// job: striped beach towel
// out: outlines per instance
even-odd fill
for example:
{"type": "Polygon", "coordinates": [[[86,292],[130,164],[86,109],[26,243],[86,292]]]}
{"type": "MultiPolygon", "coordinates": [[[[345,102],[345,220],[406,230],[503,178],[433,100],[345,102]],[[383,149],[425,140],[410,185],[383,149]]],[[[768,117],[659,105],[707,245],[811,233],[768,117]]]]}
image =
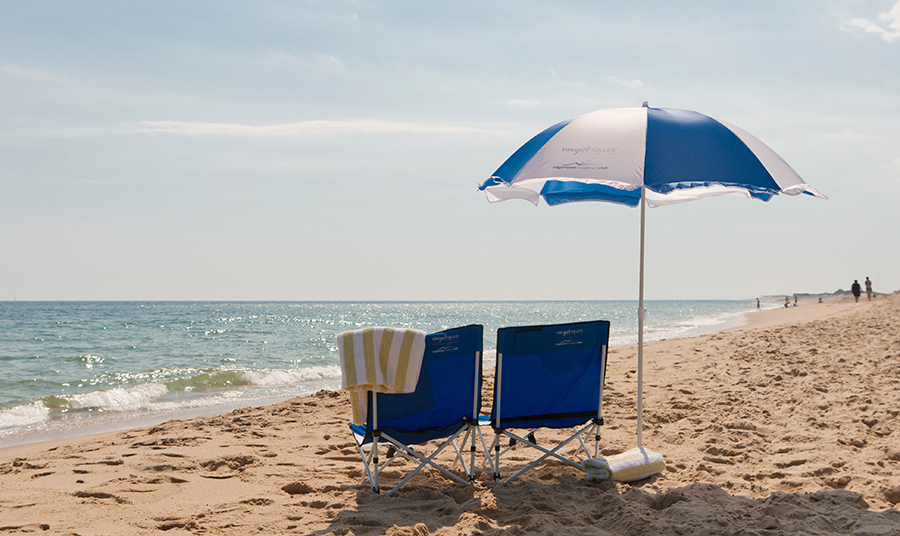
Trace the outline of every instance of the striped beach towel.
{"type": "Polygon", "coordinates": [[[361,425],[366,424],[367,412],[367,392],[394,393],[409,393],[415,391],[424,354],[426,333],[420,330],[391,328],[387,327],[371,327],[341,333],[337,336],[337,340],[342,372],[342,388],[350,392],[354,424],[361,425]]]}

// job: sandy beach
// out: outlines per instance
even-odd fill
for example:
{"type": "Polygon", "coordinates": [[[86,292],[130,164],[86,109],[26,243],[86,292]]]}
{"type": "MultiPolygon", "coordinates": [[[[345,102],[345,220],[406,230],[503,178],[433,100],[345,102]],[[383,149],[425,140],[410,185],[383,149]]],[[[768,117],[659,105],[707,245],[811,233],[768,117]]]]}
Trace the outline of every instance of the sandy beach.
{"type": "MultiPolygon", "coordinates": [[[[325,391],[266,407],[240,409],[221,416],[169,421],[160,426],[0,449],[0,534],[37,533],[74,535],[125,534],[332,534],[340,535],[511,534],[900,534],[900,347],[900,295],[855,303],[844,300],[748,314],[746,324],[712,336],[656,342],[645,346],[645,446],[663,454],[667,471],[634,484],[587,482],[580,470],[549,462],[510,485],[496,485],[485,470],[468,488],[427,469],[389,499],[372,493],[347,426],[350,402],[344,393],[325,391]]],[[[611,349],[604,401],[603,455],[617,454],[635,446],[636,348],[611,349]]],[[[485,376],[485,411],[490,405],[491,374],[485,376]]],[[[507,456],[513,466],[532,456],[507,456]]],[[[537,438],[551,438],[556,433],[544,431],[537,438]]]]}

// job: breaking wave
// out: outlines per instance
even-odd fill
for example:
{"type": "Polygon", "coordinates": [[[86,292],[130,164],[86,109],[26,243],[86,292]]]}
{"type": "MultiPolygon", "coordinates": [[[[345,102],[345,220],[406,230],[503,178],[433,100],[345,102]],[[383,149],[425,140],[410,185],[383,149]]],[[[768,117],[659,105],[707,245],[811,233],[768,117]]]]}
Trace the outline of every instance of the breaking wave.
{"type": "Polygon", "coordinates": [[[317,366],[292,370],[271,369],[250,371],[236,370],[218,370],[201,372],[164,382],[151,382],[128,387],[119,387],[76,394],[66,394],[47,396],[28,403],[0,410],[0,430],[31,428],[68,413],[121,413],[154,411],[176,411],[180,409],[209,407],[229,403],[242,398],[257,399],[308,395],[322,388],[338,388],[342,372],[338,366],[317,366]]]}

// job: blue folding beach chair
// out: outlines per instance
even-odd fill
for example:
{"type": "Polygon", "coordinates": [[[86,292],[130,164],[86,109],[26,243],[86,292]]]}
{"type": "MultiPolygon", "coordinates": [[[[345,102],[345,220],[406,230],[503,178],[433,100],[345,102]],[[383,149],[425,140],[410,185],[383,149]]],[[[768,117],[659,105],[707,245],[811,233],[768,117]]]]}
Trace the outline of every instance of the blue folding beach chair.
{"type": "Polygon", "coordinates": [[[495,436],[488,457],[495,478],[499,483],[501,455],[517,444],[536,449],[542,453],[540,457],[505,481],[510,482],[550,457],[581,469],[580,462],[560,454],[560,450],[577,438],[586,457],[599,456],[600,427],[603,423],[602,399],[609,331],[609,321],[593,321],[566,324],[502,328],[498,330],[494,398],[490,420],[495,436]],[[538,428],[573,428],[574,433],[551,449],[537,443],[535,433],[538,428]],[[503,436],[510,438],[510,447],[501,451],[500,441],[503,436]],[[593,450],[589,450],[583,437],[594,438],[593,450]],[[523,434],[512,433],[511,428],[528,430],[523,434]]]}
{"type": "Polygon", "coordinates": [[[471,325],[427,335],[425,351],[416,388],[412,393],[380,393],[368,392],[368,409],[365,426],[350,425],[362,457],[366,475],[375,492],[380,493],[380,473],[400,455],[418,465],[385,495],[390,496],[424,467],[433,467],[458,482],[469,484],[474,478],[476,439],[481,440],[482,450],[487,451],[487,445],[477,424],[481,405],[483,325],[471,325]],[[434,458],[448,446],[452,446],[456,454],[454,465],[460,462],[468,482],[436,462],[434,458]],[[428,457],[412,447],[434,441],[441,442],[428,457]],[[470,441],[470,458],[468,462],[456,440],[462,435],[462,448],[470,441]],[[387,448],[384,461],[378,454],[381,447],[387,448]]]}

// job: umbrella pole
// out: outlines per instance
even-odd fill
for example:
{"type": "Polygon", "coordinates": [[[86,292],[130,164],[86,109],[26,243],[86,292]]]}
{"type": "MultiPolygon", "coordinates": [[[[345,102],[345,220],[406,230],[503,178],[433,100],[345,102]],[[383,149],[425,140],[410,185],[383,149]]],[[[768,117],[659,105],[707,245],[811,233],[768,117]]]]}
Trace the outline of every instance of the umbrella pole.
{"type": "Polygon", "coordinates": [[[638,343],[637,357],[638,361],[637,412],[637,444],[638,448],[642,448],[642,435],[643,383],[643,328],[645,313],[643,305],[644,299],[644,247],[645,225],[645,194],[646,188],[641,186],[641,195],[640,250],[639,275],[638,343]]]}

